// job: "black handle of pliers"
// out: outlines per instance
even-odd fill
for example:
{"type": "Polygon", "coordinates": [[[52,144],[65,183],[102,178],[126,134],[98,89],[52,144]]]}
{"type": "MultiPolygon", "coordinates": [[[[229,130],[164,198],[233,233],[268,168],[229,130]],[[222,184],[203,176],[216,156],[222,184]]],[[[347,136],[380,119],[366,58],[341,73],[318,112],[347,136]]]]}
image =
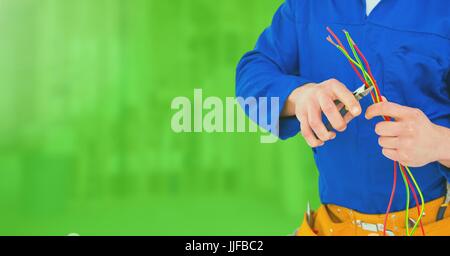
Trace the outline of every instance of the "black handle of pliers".
{"type": "MultiPolygon", "coordinates": [[[[346,107],[345,106],[341,108],[340,113],[343,118],[347,115],[349,111],[348,111],[346,107]]],[[[330,122],[327,119],[327,122],[325,126],[329,132],[333,131],[334,129],[330,122]]],[[[334,102],[336,106],[338,106],[342,103],[338,100],[337,100],[334,102]]]]}

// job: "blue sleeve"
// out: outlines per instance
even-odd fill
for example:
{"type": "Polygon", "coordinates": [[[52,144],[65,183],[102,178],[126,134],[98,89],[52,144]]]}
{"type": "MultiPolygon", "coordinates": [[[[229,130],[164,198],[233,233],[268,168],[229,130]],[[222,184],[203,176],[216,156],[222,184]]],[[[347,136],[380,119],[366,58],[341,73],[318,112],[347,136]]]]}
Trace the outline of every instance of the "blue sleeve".
{"type": "MultiPolygon", "coordinates": [[[[279,105],[276,113],[271,113],[271,104],[267,105],[268,113],[264,123],[260,122],[261,118],[257,118],[253,121],[257,122],[261,127],[282,139],[286,139],[294,136],[298,134],[300,130],[300,124],[296,118],[281,118],[281,112],[289,95],[297,88],[305,84],[311,82],[298,74],[299,66],[299,59],[297,33],[292,1],[288,0],[278,9],[275,15],[271,26],[264,31],[258,40],[255,49],[244,55],[237,68],[236,85],[236,95],[245,99],[251,97],[256,98],[257,101],[256,108],[260,105],[260,98],[265,97],[270,103],[270,98],[275,97],[279,99],[278,103],[279,105]]],[[[253,110],[245,107],[243,108],[247,115],[253,110]]]]}

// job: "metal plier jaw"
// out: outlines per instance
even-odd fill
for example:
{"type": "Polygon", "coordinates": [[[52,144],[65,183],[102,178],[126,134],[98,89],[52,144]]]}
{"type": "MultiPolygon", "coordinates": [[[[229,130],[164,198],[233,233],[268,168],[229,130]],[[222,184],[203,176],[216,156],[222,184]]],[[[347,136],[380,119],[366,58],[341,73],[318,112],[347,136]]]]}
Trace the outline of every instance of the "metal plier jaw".
{"type": "MultiPolygon", "coordinates": [[[[353,92],[354,97],[359,101],[361,100],[368,95],[373,91],[375,87],[373,85],[367,89],[365,85],[360,86],[355,92],[353,92]]],[[[345,117],[348,113],[349,112],[347,108],[346,107],[342,107],[339,111],[342,117],[345,117]]],[[[328,131],[333,131],[334,129],[330,122],[328,120],[325,126],[326,127],[328,131]]],[[[340,105],[342,103],[338,100],[337,100],[334,102],[336,106],[340,105]]]]}
{"type": "Polygon", "coordinates": [[[358,101],[359,101],[368,95],[374,90],[374,86],[373,85],[367,89],[365,85],[362,85],[361,87],[356,90],[353,94],[358,101]]]}

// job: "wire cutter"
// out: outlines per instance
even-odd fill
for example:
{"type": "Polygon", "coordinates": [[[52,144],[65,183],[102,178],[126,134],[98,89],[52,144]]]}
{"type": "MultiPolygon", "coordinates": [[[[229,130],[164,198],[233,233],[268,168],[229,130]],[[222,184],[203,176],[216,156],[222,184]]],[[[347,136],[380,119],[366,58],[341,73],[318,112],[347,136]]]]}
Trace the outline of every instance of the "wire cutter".
{"type": "MultiPolygon", "coordinates": [[[[364,98],[370,94],[374,89],[374,87],[373,85],[367,89],[365,85],[362,85],[361,87],[356,90],[353,94],[358,101],[362,100],[364,98]]],[[[340,111],[341,116],[344,117],[346,116],[349,111],[346,107],[343,107],[340,111]]],[[[334,129],[330,122],[328,120],[326,124],[327,125],[325,125],[328,131],[333,131],[334,129]]],[[[341,103],[341,101],[337,100],[334,102],[336,106],[339,106],[341,103]]]]}

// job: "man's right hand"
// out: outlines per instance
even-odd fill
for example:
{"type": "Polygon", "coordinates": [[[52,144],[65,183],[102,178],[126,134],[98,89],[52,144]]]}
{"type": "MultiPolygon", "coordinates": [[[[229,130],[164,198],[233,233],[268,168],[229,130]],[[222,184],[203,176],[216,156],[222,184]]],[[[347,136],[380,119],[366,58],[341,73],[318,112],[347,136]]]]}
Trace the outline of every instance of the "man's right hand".
{"type": "Polygon", "coordinates": [[[361,114],[362,110],[359,102],[349,90],[340,82],[335,79],[331,79],[318,84],[307,84],[296,89],[289,97],[284,108],[282,116],[296,116],[301,124],[301,133],[311,147],[318,147],[324,145],[325,142],[335,138],[336,134],[327,130],[322,120],[322,112],[326,117],[335,130],[341,132],[345,131],[349,122],[355,117],[361,114]],[[344,105],[350,112],[343,118],[339,111],[344,105]],[[335,106],[336,99],[343,103],[339,106],[335,106]]]}

